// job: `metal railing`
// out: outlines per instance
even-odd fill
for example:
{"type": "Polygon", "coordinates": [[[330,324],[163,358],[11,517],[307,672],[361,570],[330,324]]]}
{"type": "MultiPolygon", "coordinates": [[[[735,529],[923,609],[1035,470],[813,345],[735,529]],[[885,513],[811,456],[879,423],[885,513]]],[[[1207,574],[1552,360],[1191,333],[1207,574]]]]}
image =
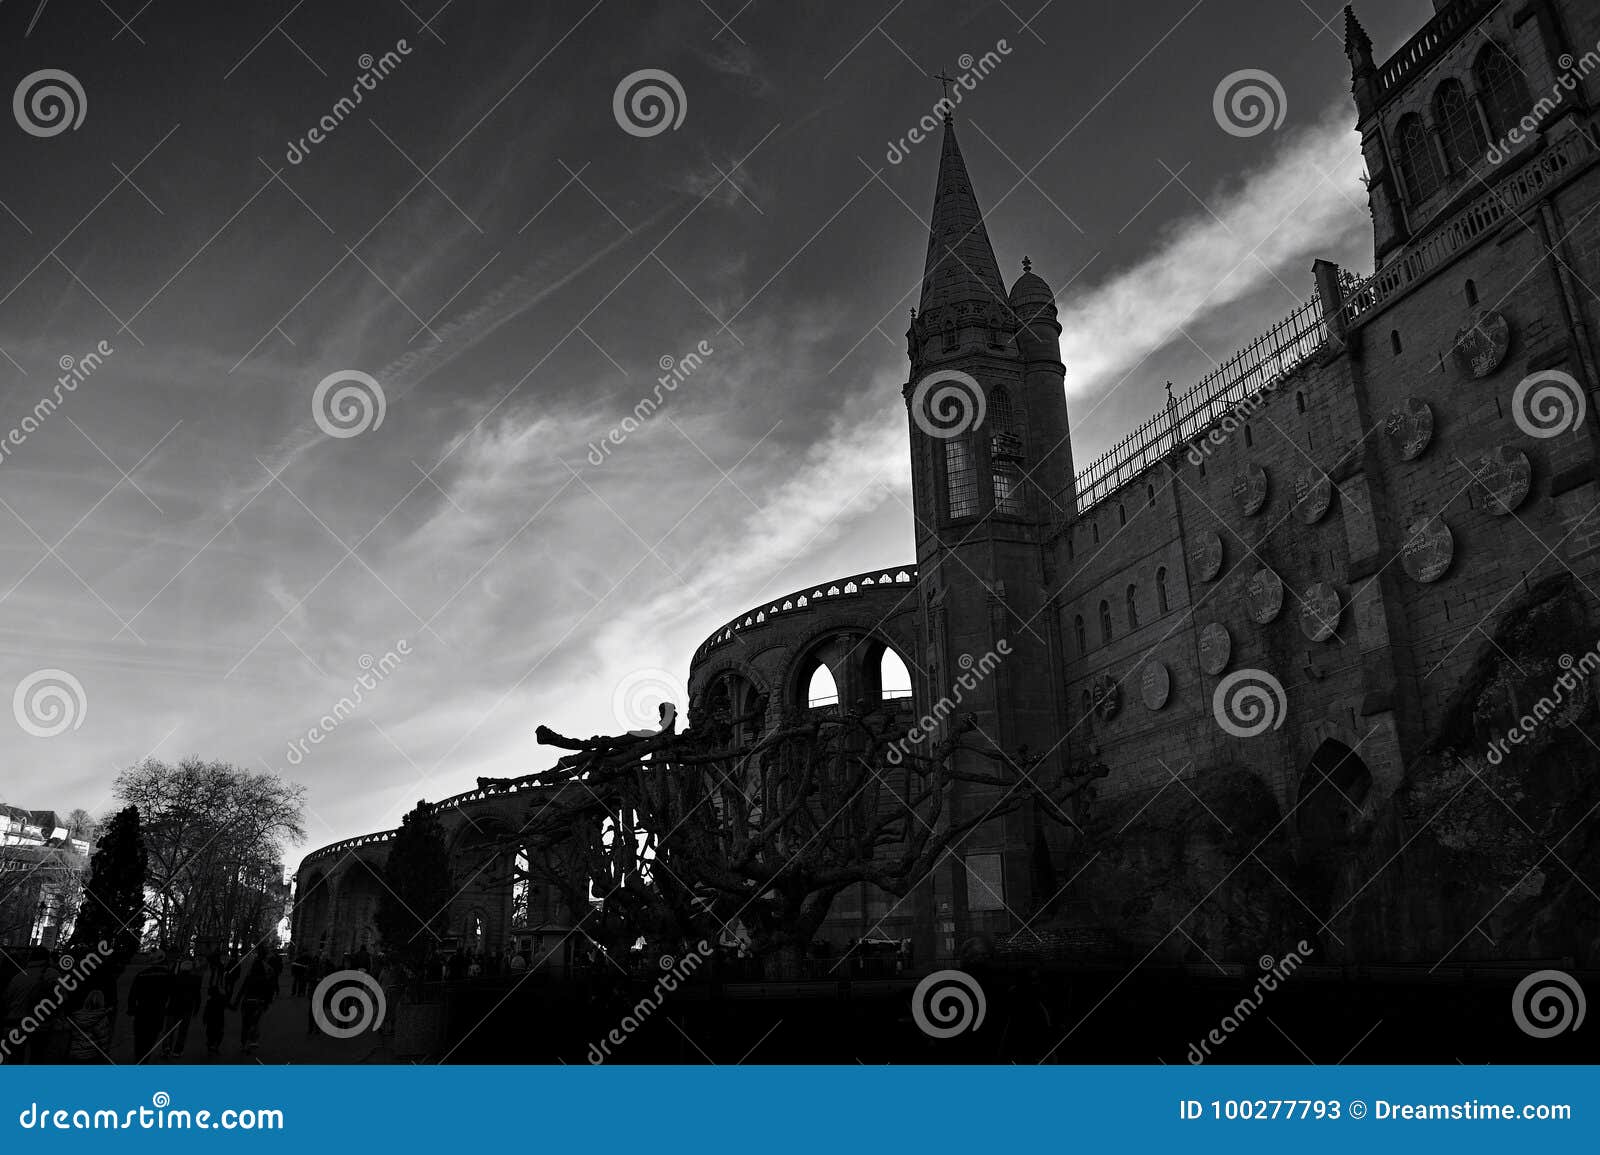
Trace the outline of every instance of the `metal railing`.
{"type": "Polygon", "coordinates": [[[1170,396],[1166,407],[1151,417],[1077,474],[1077,505],[1081,514],[1150,467],[1185,440],[1244,399],[1276,383],[1300,365],[1324,344],[1327,334],[1320,297],[1314,292],[1311,298],[1180,395],[1170,396]]]}

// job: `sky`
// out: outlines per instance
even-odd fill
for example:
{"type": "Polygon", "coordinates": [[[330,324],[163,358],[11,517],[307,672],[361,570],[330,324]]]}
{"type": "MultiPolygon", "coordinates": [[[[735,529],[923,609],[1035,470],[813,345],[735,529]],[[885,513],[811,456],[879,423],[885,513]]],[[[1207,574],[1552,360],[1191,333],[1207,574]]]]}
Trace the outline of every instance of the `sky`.
{"type": "MultiPolygon", "coordinates": [[[[276,0],[222,5],[176,0],[0,0],[0,77],[15,99],[0,127],[0,685],[14,707],[0,730],[0,800],[32,808],[107,810],[116,772],[146,757],[219,759],[306,785],[308,840],[292,853],[395,824],[411,805],[549,764],[534,727],[584,735],[648,725],[661,696],[678,696],[698,642],[749,607],[804,586],[914,559],[903,402],[907,310],[916,303],[940,144],[909,136],[942,93],[934,74],[970,75],[954,122],[1003,272],[1014,279],[1025,255],[1058,294],[1075,458],[1081,468],[1160,405],[1308,297],[1316,257],[1368,272],[1373,250],[1339,9],[1325,0],[1186,0],[848,3],[409,0],[276,0]],[[1215,109],[1219,84],[1242,69],[1269,74],[1266,120],[1215,109]],[[65,117],[26,98],[54,84],[73,106],[65,117]],[[668,110],[627,99],[640,85],[665,93],[668,110]],[[355,711],[324,718],[360,686],[355,711]]],[[[1361,6],[1380,62],[1429,18],[1429,2],[1361,6]]]]}

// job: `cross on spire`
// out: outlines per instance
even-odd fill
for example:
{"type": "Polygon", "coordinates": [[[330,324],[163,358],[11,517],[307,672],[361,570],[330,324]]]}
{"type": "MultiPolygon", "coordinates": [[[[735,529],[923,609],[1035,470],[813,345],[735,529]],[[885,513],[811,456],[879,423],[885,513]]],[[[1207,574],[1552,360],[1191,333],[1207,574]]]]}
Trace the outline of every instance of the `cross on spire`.
{"type": "MultiPolygon", "coordinates": [[[[941,82],[943,91],[943,100],[948,103],[950,98],[950,84],[955,82],[957,78],[950,76],[943,72],[933,74],[931,78],[941,82]]],[[[947,107],[945,112],[946,118],[951,115],[950,109],[947,107]]]]}

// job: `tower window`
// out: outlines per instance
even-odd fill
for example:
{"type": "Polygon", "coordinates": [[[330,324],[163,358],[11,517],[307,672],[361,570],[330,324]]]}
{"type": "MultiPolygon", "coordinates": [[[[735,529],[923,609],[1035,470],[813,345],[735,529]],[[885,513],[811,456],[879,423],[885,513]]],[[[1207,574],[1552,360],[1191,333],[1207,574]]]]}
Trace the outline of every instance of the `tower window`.
{"type": "Polygon", "coordinates": [[[1401,118],[1398,129],[1398,161],[1402,176],[1414,205],[1424,202],[1437,191],[1441,183],[1441,176],[1433,142],[1420,117],[1414,113],[1401,118]]]}
{"type": "Polygon", "coordinates": [[[1076,615],[1074,621],[1075,638],[1079,655],[1085,655],[1088,651],[1085,623],[1082,615],[1076,615]]]}
{"type": "Polygon", "coordinates": [[[1136,586],[1128,585],[1126,593],[1126,612],[1130,630],[1137,629],[1139,625],[1137,607],[1137,595],[1136,586]]]}
{"type": "Polygon", "coordinates": [[[1159,566],[1155,576],[1158,607],[1158,611],[1162,614],[1169,612],[1169,604],[1167,590],[1167,569],[1159,566]]]}
{"type": "Polygon", "coordinates": [[[1478,55],[1473,70],[1480,98],[1492,131],[1498,136],[1504,135],[1511,126],[1520,120],[1530,101],[1517,66],[1504,47],[1490,42],[1478,55]]]}
{"type": "Polygon", "coordinates": [[[1469,279],[1465,282],[1464,289],[1464,293],[1466,301],[1469,306],[1477,306],[1479,298],[1474,281],[1469,279]]]}
{"type": "Polygon", "coordinates": [[[957,330],[953,319],[947,318],[943,324],[943,348],[948,351],[958,347],[958,339],[957,330]]]}
{"type": "Polygon", "coordinates": [[[1469,169],[1485,152],[1487,144],[1482,128],[1472,108],[1463,85],[1458,79],[1450,78],[1441,83],[1434,93],[1434,118],[1442,135],[1447,162],[1457,169],[1469,169]]]}
{"type": "Polygon", "coordinates": [[[1102,640],[1102,644],[1107,644],[1112,640],[1113,632],[1111,613],[1108,601],[1102,600],[1099,605],[1100,628],[1102,640]]]}
{"type": "Polygon", "coordinates": [[[968,517],[977,514],[977,498],[975,476],[971,447],[965,439],[955,439],[944,442],[947,488],[947,516],[952,519],[968,517]]]}
{"type": "Polygon", "coordinates": [[[995,464],[992,477],[996,513],[1013,516],[1020,516],[1024,513],[1020,478],[1016,466],[1008,462],[995,464]]]}

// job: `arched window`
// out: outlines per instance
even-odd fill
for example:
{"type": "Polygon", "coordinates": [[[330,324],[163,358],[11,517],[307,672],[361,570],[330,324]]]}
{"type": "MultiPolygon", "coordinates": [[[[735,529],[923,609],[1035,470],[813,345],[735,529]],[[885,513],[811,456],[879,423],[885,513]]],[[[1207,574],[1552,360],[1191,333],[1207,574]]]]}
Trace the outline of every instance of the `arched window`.
{"type": "Polygon", "coordinates": [[[886,646],[881,657],[879,674],[881,699],[885,700],[906,699],[912,696],[911,675],[904,661],[894,649],[886,646]]]}
{"type": "Polygon", "coordinates": [[[1015,433],[1014,413],[1009,393],[1004,386],[996,386],[989,395],[987,423],[993,433],[1015,433]]]}
{"type": "Polygon", "coordinates": [[[1095,544],[1099,544],[1100,538],[1097,521],[1091,521],[1092,540],[1095,544]]]}
{"type": "Polygon", "coordinates": [[[1148,506],[1154,507],[1156,500],[1156,493],[1154,485],[1150,483],[1147,487],[1148,506]]]}
{"type": "Polygon", "coordinates": [[[1432,139],[1420,117],[1414,113],[1401,118],[1397,134],[1397,150],[1399,167],[1413,205],[1421,204],[1437,191],[1442,181],[1432,139]]]}
{"type": "Polygon", "coordinates": [[[1113,634],[1111,612],[1107,601],[1102,600],[1099,606],[1099,610],[1102,644],[1107,644],[1112,640],[1113,634]]]}
{"type": "Polygon", "coordinates": [[[512,876],[512,903],[511,924],[513,928],[525,928],[531,924],[533,890],[528,853],[526,848],[521,848],[514,854],[512,876]]]}
{"type": "Polygon", "coordinates": [[[1479,96],[1491,129],[1497,136],[1504,135],[1509,128],[1522,118],[1529,105],[1529,97],[1518,68],[1506,49],[1492,42],[1479,53],[1473,69],[1479,96]]]}
{"type": "Polygon", "coordinates": [[[1165,567],[1159,567],[1155,575],[1158,607],[1158,611],[1162,614],[1169,612],[1169,606],[1166,582],[1167,582],[1167,571],[1165,567]]]}
{"type": "Polygon", "coordinates": [[[947,499],[948,517],[953,519],[974,516],[977,512],[977,502],[974,466],[971,447],[964,438],[945,441],[944,447],[947,485],[947,499]]]}
{"type": "Polygon", "coordinates": [[[1076,615],[1074,621],[1075,638],[1079,654],[1082,655],[1088,652],[1085,623],[1082,615],[1076,615]]]}
{"type": "Polygon", "coordinates": [[[1248,424],[1244,426],[1244,440],[1247,447],[1253,446],[1253,434],[1250,426],[1248,424]]]}
{"type": "Polygon", "coordinates": [[[1304,413],[1306,407],[1303,393],[1297,391],[1296,396],[1296,405],[1298,413],[1304,413]]]}
{"type": "Polygon", "coordinates": [[[1393,355],[1399,355],[1402,351],[1402,342],[1398,330],[1392,330],[1390,336],[1391,347],[1393,355]]]}
{"type": "Polygon", "coordinates": [[[1075,560],[1075,556],[1074,533],[1069,529],[1065,536],[1068,556],[1069,560],[1075,560]]]}
{"type": "Polygon", "coordinates": [[[1118,506],[1119,527],[1125,526],[1127,522],[1127,518],[1125,506],[1120,502],[1118,506]]]}
{"type": "Polygon", "coordinates": [[[1433,102],[1435,124],[1439,126],[1447,161],[1452,166],[1462,169],[1471,168],[1486,151],[1487,143],[1481,126],[1461,82],[1453,77],[1443,81],[1435,91],[1433,102]]]}
{"type": "Polygon", "coordinates": [[[840,699],[836,683],[826,664],[819,662],[809,679],[806,694],[807,707],[813,708],[836,707],[840,699]]]}
{"type": "Polygon", "coordinates": [[[1018,517],[1024,513],[1020,471],[1017,462],[1022,458],[1022,442],[1009,393],[1004,386],[997,386],[990,393],[985,423],[990,431],[993,494],[995,513],[1018,517]]]}
{"type": "Polygon", "coordinates": [[[1137,605],[1136,585],[1128,585],[1126,593],[1126,612],[1130,631],[1139,628],[1137,605]]]}
{"type": "Polygon", "coordinates": [[[1465,282],[1464,289],[1464,293],[1466,301],[1469,306],[1474,306],[1478,304],[1479,296],[1474,282],[1471,278],[1465,282]]]}
{"type": "Polygon", "coordinates": [[[958,347],[958,335],[954,320],[947,317],[943,323],[943,346],[945,350],[952,350],[958,347]]]}

